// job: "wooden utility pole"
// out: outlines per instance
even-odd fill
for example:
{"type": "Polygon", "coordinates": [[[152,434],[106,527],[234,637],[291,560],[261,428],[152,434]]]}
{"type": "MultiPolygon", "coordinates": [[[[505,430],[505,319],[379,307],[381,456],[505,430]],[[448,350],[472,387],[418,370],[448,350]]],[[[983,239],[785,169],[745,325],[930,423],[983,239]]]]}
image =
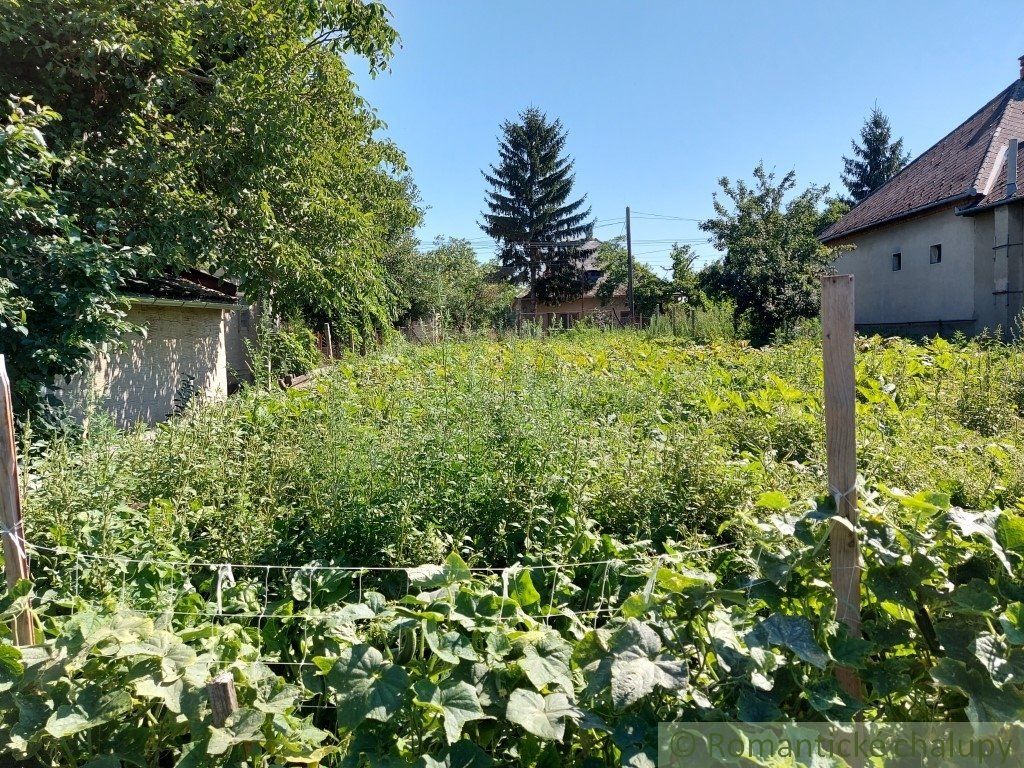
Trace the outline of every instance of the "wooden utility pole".
{"type": "MultiPolygon", "coordinates": [[[[5,356],[0,355],[0,527],[0,535],[2,539],[7,587],[10,591],[20,580],[28,580],[30,576],[20,501],[20,491],[10,382],[6,368],[5,356]]],[[[12,624],[15,645],[32,645],[34,641],[33,620],[31,611],[27,609],[15,617],[12,624]]]]}
{"type": "Polygon", "coordinates": [[[625,216],[627,247],[627,299],[630,318],[630,323],[635,325],[635,318],[633,280],[634,267],[631,240],[631,224],[630,207],[627,205],[625,216]]]}
{"type": "MultiPolygon", "coordinates": [[[[837,601],[837,617],[852,637],[861,638],[860,597],[861,567],[856,525],[858,518],[856,481],[857,476],[855,416],[855,390],[854,279],[852,275],[830,275],[822,277],[821,305],[824,375],[824,400],[829,491],[835,500],[837,520],[832,521],[830,531],[830,548],[832,581],[837,601]]],[[[847,693],[859,699],[862,695],[861,681],[854,670],[840,667],[836,672],[839,683],[847,693]]]]}

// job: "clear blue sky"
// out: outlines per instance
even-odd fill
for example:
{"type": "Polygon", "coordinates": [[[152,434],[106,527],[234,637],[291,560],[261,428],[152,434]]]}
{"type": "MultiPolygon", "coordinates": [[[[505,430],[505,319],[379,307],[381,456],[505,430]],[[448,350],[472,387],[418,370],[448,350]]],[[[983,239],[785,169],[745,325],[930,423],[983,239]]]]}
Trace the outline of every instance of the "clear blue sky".
{"type": "MultiPolygon", "coordinates": [[[[406,153],[428,212],[418,236],[427,243],[437,235],[470,237],[483,260],[493,252],[477,226],[486,188],[479,171],[495,161],[500,122],[533,105],[562,120],[569,132],[568,151],[576,160],[576,191],[587,194],[603,238],[619,234],[626,204],[634,211],[697,219],[709,216],[718,177],[747,177],[759,159],[781,174],[795,168],[799,182],[838,185],[842,157],[875,101],[890,116],[895,130],[916,157],[1017,77],[1017,56],[1024,54],[1024,34],[1019,34],[1020,2],[857,2],[628,2],[608,0],[443,0],[386,0],[403,41],[388,73],[369,79],[360,63],[353,64],[361,91],[388,124],[386,132],[406,153]]],[[[708,258],[715,253],[693,221],[636,219],[633,229],[637,257],[655,266],[668,264],[669,243],[647,241],[702,239],[697,251],[708,258]]]]}

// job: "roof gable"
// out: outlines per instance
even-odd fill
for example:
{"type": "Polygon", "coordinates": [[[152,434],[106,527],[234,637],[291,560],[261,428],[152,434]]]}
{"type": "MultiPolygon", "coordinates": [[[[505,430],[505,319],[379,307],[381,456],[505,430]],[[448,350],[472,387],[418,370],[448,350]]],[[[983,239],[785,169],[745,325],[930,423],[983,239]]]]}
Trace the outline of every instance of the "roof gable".
{"type": "Polygon", "coordinates": [[[1024,138],[1024,78],[1010,85],[963,123],[908,165],[904,169],[822,233],[821,239],[827,242],[937,206],[962,201],[968,207],[976,206],[990,197],[999,200],[996,180],[1001,163],[1003,167],[1002,197],[1005,197],[1005,145],[1010,137],[1024,138]]]}

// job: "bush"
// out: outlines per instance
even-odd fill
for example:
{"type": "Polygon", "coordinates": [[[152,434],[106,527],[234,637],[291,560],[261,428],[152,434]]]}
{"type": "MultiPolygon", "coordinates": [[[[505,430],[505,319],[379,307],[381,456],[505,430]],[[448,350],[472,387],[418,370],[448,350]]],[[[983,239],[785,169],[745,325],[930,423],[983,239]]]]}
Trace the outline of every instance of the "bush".
{"type": "Polygon", "coordinates": [[[316,335],[300,320],[289,320],[276,327],[266,321],[262,321],[258,329],[255,347],[249,349],[254,361],[254,368],[258,377],[269,372],[272,380],[289,375],[298,375],[307,373],[323,365],[324,359],[319,350],[316,335]]]}
{"type": "Polygon", "coordinates": [[[728,301],[707,301],[694,305],[675,303],[668,304],[663,311],[653,317],[647,329],[648,335],[654,337],[670,336],[700,344],[706,344],[727,342],[742,338],[741,329],[737,329],[734,320],[734,305],[728,301]]]}
{"type": "Polygon", "coordinates": [[[1016,422],[955,419],[977,386],[998,393],[1022,363],[1022,350],[995,344],[858,339],[857,402],[863,566],[863,637],[851,638],[838,621],[824,549],[835,508],[828,496],[822,437],[820,345],[807,334],[781,347],[695,346],[633,332],[577,332],[554,337],[421,346],[396,343],[365,357],[348,356],[309,391],[250,390],[224,404],[189,409],[151,434],[120,432],[97,419],[84,440],[39,444],[25,463],[26,517],[42,642],[31,650],[12,647],[5,623],[29,598],[24,582],[0,596],[0,740],[6,755],[30,764],[109,764],[130,747],[131,763],[155,765],[313,762],[532,764],[644,765],[653,762],[658,722],[677,720],[941,720],[1022,719],[1024,690],[1017,673],[1024,647],[1024,450],[1016,422]],[[213,671],[230,671],[238,691],[240,711],[223,726],[213,726],[204,688],[213,671]],[[864,696],[850,697],[835,681],[839,665],[858,672],[864,696]]]}

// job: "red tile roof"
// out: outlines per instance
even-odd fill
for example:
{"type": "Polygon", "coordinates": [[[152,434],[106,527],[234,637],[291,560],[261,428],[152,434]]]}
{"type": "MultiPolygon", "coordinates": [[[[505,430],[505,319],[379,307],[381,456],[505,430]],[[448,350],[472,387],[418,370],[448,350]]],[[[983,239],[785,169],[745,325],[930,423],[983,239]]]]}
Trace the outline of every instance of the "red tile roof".
{"type": "MultiPolygon", "coordinates": [[[[821,239],[826,242],[838,240],[857,232],[879,226],[931,208],[956,202],[961,204],[960,211],[968,214],[972,209],[1005,201],[1006,147],[1010,138],[1024,139],[1024,77],[1012,84],[951,132],[821,234],[821,239]]],[[[1024,198],[1023,176],[1024,154],[1023,150],[1018,172],[1018,191],[1015,198],[1024,198]]]]}

